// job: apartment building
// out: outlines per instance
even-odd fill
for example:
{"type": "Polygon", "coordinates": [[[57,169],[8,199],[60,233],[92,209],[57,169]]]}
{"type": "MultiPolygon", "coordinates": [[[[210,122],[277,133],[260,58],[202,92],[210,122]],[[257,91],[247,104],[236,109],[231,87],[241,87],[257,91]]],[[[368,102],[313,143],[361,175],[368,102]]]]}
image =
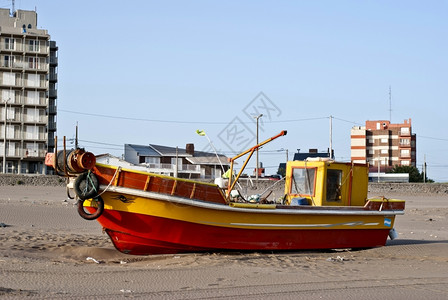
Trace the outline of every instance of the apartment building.
{"type": "Polygon", "coordinates": [[[44,162],[46,151],[54,152],[54,138],[56,130],[57,71],[57,53],[58,49],[55,42],[51,40],[47,30],[37,28],[37,13],[33,11],[17,10],[10,14],[10,9],[0,9],[0,133],[0,155],[3,159],[0,163],[2,172],[24,174],[46,173],[44,162]]]}
{"type": "Polygon", "coordinates": [[[416,166],[416,135],[412,133],[411,118],[400,124],[391,124],[388,120],[366,121],[365,126],[356,126],[351,129],[351,161],[357,163],[369,163],[371,172],[379,171],[384,172],[392,168],[396,165],[403,166],[416,166]]]}

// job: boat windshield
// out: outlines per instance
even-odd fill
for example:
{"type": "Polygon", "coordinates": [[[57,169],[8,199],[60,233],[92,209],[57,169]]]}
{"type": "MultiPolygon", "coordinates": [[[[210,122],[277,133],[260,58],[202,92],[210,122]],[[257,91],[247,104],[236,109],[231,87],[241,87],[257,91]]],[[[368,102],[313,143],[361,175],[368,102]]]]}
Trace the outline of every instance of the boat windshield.
{"type": "Polygon", "coordinates": [[[314,195],[315,172],[315,168],[294,168],[292,175],[292,183],[291,192],[292,194],[309,195],[314,195]]]}

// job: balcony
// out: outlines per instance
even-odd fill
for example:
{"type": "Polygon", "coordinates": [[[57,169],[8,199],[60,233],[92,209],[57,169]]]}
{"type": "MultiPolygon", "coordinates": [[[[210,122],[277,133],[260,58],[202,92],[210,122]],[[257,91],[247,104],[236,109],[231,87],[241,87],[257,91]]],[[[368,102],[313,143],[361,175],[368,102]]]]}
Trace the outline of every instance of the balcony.
{"type": "Polygon", "coordinates": [[[56,122],[50,122],[47,124],[48,130],[53,131],[55,131],[57,129],[56,122]]]}
{"type": "Polygon", "coordinates": [[[57,98],[57,90],[52,89],[50,90],[49,91],[49,97],[53,98],[57,98]]]}
{"type": "Polygon", "coordinates": [[[0,86],[5,86],[9,87],[14,86],[12,87],[17,87],[28,88],[26,87],[41,89],[47,89],[48,87],[48,82],[45,80],[40,80],[36,82],[29,80],[24,79],[20,77],[16,77],[16,78],[11,81],[13,82],[9,82],[0,77],[0,86]]]}
{"type": "Polygon", "coordinates": [[[0,64],[1,69],[2,68],[6,68],[11,69],[14,71],[30,70],[37,71],[48,71],[48,65],[44,60],[40,60],[35,62],[31,62],[19,60],[13,61],[5,61],[3,58],[0,64]]]}
{"type": "Polygon", "coordinates": [[[58,63],[58,58],[56,57],[50,57],[50,64],[53,65],[57,65],[58,63]]]}
{"type": "Polygon", "coordinates": [[[50,73],[49,76],[49,80],[52,81],[57,81],[58,79],[57,73],[50,73]]]}
{"type": "Polygon", "coordinates": [[[55,106],[49,106],[48,109],[48,113],[51,114],[57,114],[57,107],[55,106]]]}

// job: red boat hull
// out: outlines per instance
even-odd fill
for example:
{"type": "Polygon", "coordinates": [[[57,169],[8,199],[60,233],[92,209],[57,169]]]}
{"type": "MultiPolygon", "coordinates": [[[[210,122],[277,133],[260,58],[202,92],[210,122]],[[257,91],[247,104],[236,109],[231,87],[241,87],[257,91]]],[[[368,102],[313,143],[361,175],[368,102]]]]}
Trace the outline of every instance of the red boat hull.
{"type": "Polygon", "coordinates": [[[254,251],[274,251],[302,249],[364,248],[384,246],[388,237],[389,229],[357,229],[297,230],[251,229],[231,228],[198,224],[194,223],[120,211],[106,210],[98,220],[105,229],[117,250],[126,254],[141,255],[192,252],[220,251],[227,250],[254,251]],[[118,224],[127,224],[125,229],[118,224]]]}

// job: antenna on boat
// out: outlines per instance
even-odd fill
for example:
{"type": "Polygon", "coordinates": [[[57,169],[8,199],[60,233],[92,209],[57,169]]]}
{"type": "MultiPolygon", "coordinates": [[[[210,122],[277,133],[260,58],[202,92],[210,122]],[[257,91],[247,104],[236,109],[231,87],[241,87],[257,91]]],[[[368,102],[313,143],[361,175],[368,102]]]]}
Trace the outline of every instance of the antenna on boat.
{"type": "Polygon", "coordinates": [[[334,158],[332,156],[332,121],[333,117],[331,114],[329,118],[330,120],[330,127],[329,144],[329,157],[330,159],[334,158]]]}

